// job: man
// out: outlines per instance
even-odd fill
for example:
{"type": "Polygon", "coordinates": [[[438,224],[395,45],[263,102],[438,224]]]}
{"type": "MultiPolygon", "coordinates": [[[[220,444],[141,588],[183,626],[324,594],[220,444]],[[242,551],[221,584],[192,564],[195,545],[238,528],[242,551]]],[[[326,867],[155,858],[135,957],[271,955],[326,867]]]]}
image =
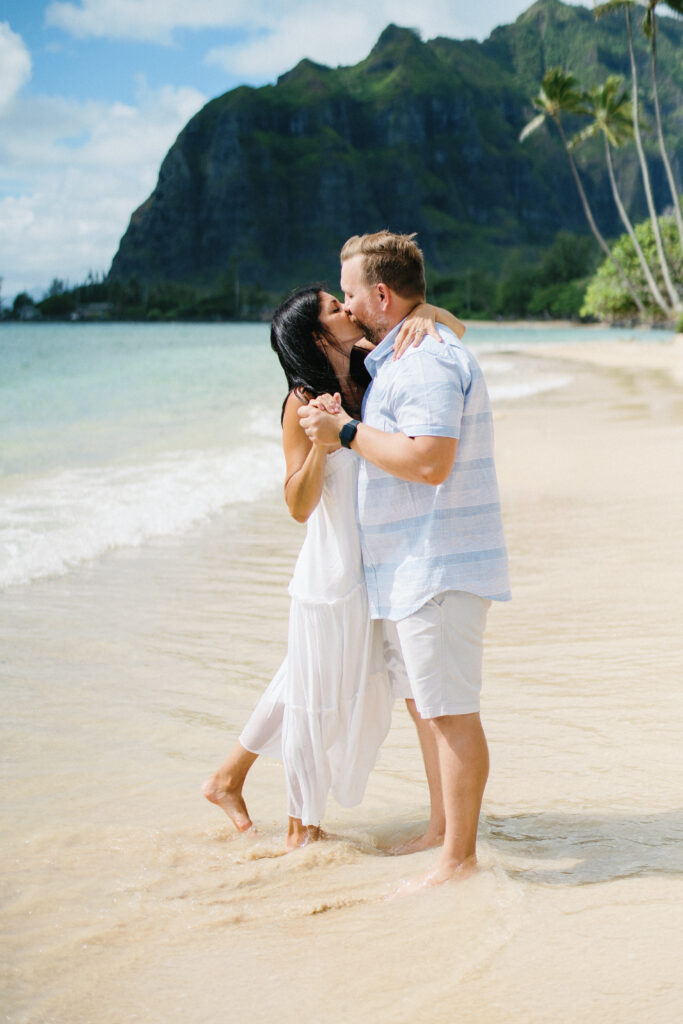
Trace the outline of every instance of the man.
{"type": "Polygon", "coordinates": [[[382,620],[387,642],[401,650],[417,711],[418,728],[429,776],[430,761],[436,765],[445,823],[442,851],[434,869],[413,885],[431,885],[468,874],[475,867],[478,819],[489,767],[487,746],[479,715],[483,634],[490,600],[509,600],[507,561],[494,463],[491,410],[484,380],[474,357],[447,328],[437,325],[443,344],[429,338],[394,361],[393,345],[403,320],[425,293],[423,257],[412,237],[383,232],[350,238],[341,251],[341,282],[347,312],[376,347],[365,360],[373,381],[365,397],[361,424],[342,411],[332,414],[311,404],[298,411],[307,434],[329,444],[338,438],[361,457],[358,497],[358,516],[371,615],[382,620]]]}

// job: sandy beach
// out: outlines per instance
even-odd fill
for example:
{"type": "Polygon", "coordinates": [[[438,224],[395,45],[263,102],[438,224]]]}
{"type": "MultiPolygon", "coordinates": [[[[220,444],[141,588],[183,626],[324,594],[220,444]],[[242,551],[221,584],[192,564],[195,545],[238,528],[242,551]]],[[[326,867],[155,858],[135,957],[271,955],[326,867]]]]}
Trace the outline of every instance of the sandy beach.
{"type": "Polygon", "coordinates": [[[199,794],[200,783],[226,751],[285,650],[287,582],[303,533],[287,516],[279,493],[213,521],[187,539],[115,555],[62,579],[33,583],[30,600],[0,595],[1,638],[14,637],[14,698],[32,709],[32,743],[17,739],[6,751],[6,818],[10,831],[3,885],[5,963],[3,1002],[7,1024],[220,1024],[224,1021],[345,1024],[365,1020],[393,1024],[576,1024],[675,1024],[683,1014],[679,940],[683,926],[683,784],[680,739],[683,729],[681,623],[683,528],[683,404],[678,347],[590,342],[510,353],[517,366],[551,363],[571,378],[568,386],[496,407],[497,456],[515,599],[490,611],[482,712],[493,761],[481,819],[480,872],[472,880],[387,903],[382,898],[398,881],[430,866],[433,851],[397,859],[383,853],[389,842],[417,830],[426,818],[426,789],[412,724],[401,706],[362,807],[352,812],[330,804],[325,824],[331,839],[284,857],[282,768],[274,761],[257,762],[245,792],[259,834],[241,837],[199,794]],[[34,666],[57,657],[51,694],[32,692],[34,666]],[[58,724],[67,713],[82,726],[66,748],[58,724]],[[59,652],[45,641],[64,625],[59,652]]]}
{"type": "Polygon", "coordinates": [[[665,374],[677,385],[683,385],[683,334],[677,334],[668,343],[652,344],[639,343],[636,336],[632,341],[604,341],[592,342],[588,340],[578,346],[562,345],[537,346],[534,351],[538,354],[553,359],[559,359],[571,362],[580,362],[597,367],[634,373],[641,371],[648,373],[655,371],[665,374]]]}

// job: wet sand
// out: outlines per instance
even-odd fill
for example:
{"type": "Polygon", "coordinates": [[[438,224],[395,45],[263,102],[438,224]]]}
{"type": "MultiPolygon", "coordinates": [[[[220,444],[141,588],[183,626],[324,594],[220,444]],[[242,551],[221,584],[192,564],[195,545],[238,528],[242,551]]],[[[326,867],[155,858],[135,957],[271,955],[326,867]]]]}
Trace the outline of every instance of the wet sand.
{"type": "Polygon", "coordinates": [[[5,1019],[12,1024],[95,1024],[247,1021],[339,1024],[368,1019],[392,1024],[638,1022],[672,1023],[683,1015],[679,936],[683,927],[683,808],[680,608],[683,595],[683,392],[673,375],[651,366],[609,366],[583,348],[580,362],[551,345],[542,355],[514,353],[514,360],[553,360],[573,378],[568,387],[496,408],[498,465],[511,560],[514,600],[490,612],[482,712],[493,763],[482,816],[479,874],[473,880],[387,903],[381,898],[398,880],[430,866],[434,852],[393,859],[382,852],[386,844],[419,828],[426,818],[426,791],[412,725],[398,706],[391,733],[361,809],[347,812],[331,804],[324,825],[334,838],[282,857],[284,798],[279,764],[258,762],[245,792],[260,833],[242,837],[198,794],[201,781],[223,755],[284,651],[287,609],[286,584],[302,533],[285,515],[280,496],[217,521],[186,542],[115,555],[82,572],[1,595],[0,632],[9,679],[3,822],[8,837],[3,885],[5,1019]]]}

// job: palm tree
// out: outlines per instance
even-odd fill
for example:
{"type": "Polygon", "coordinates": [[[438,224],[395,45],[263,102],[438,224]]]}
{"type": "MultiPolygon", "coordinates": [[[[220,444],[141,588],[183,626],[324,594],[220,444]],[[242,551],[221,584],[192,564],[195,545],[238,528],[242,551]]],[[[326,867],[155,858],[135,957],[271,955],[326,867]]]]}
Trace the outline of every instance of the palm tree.
{"type": "Polygon", "coordinates": [[[532,101],[534,106],[539,112],[524,128],[520,134],[519,139],[522,143],[550,117],[558,129],[587,220],[596,240],[607,257],[614,265],[622,281],[632,298],[641,316],[646,317],[645,307],[624,272],[598,228],[593,216],[589,202],[584,190],[562,122],[562,114],[582,114],[586,112],[584,97],[578,86],[577,78],[557,67],[548,70],[542,79],[541,88],[537,96],[532,101]]]}
{"type": "Polygon", "coordinates": [[[620,217],[631,239],[652,297],[668,318],[674,312],[664,299],[639,242],[625,208],[617,185],[612,156],[612,147],[617,148],[633,137],[633,127],[631,103],[628,93],[623,87],[623,77],[614,75],[609,77],[604,84],[593,88],[584,95],[584,109],[592,118],[591,123],[573,138],[569,146],[573,150],[584,140],[602,135],[611,188],[620,217]]]}
{"type": "Polygon", "coordinates": [[[635,0],[607,0],[603,4],[594,3],[594,12],[597,19],[621,9],[625,12],[633,88],[633,117],[634,137],[643,180],[647,204],[654,235],[657,252],[665,287],[674,310],[678,311],[682,308],[680,299],[673,284],[670,271],[664,250],[661,232],[654,202],[649,171],[643,147],[640,126],[638,73],[636,64],[631,21],[631,8],[636,6],[635,0]]]}
{"type": "MultiPolygon", "coordinates": [[[[657,32],[656,9],[661,0],[649,0],[642,27],[645,34],[650,41],[651,47],[651,59],[654,103],[657,132],[660,150],[672,198],[674,211],[682,250],[683,252],[683,214],[681,208],[681,201],[677,191],[671,166],[665,146],[662,125],[658,90],[657,71],[657,32]]],[[[683,15],[683,0],[665,0],[665,5],[679,15],[683,15]]]]}

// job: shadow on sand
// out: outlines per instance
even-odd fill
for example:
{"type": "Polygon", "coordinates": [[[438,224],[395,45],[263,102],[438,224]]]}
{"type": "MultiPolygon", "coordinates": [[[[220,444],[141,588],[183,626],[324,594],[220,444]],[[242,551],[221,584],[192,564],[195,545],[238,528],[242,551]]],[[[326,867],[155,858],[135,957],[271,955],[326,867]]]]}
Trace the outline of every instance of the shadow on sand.
{"type": "Polygon", "coordinates": [[[538,885],[574,885],[597,884],[637,876],[658,875],[683,876],[683,809],[664,812],[637,816],[564,814],[544,812],[506,816],[487,815],[482,821],[481,836],[503,860],[506,873],[519,880],[538,885]],[[522,863],[515,865],[514,860],[533,862],[527,866],[522,863]]]}

